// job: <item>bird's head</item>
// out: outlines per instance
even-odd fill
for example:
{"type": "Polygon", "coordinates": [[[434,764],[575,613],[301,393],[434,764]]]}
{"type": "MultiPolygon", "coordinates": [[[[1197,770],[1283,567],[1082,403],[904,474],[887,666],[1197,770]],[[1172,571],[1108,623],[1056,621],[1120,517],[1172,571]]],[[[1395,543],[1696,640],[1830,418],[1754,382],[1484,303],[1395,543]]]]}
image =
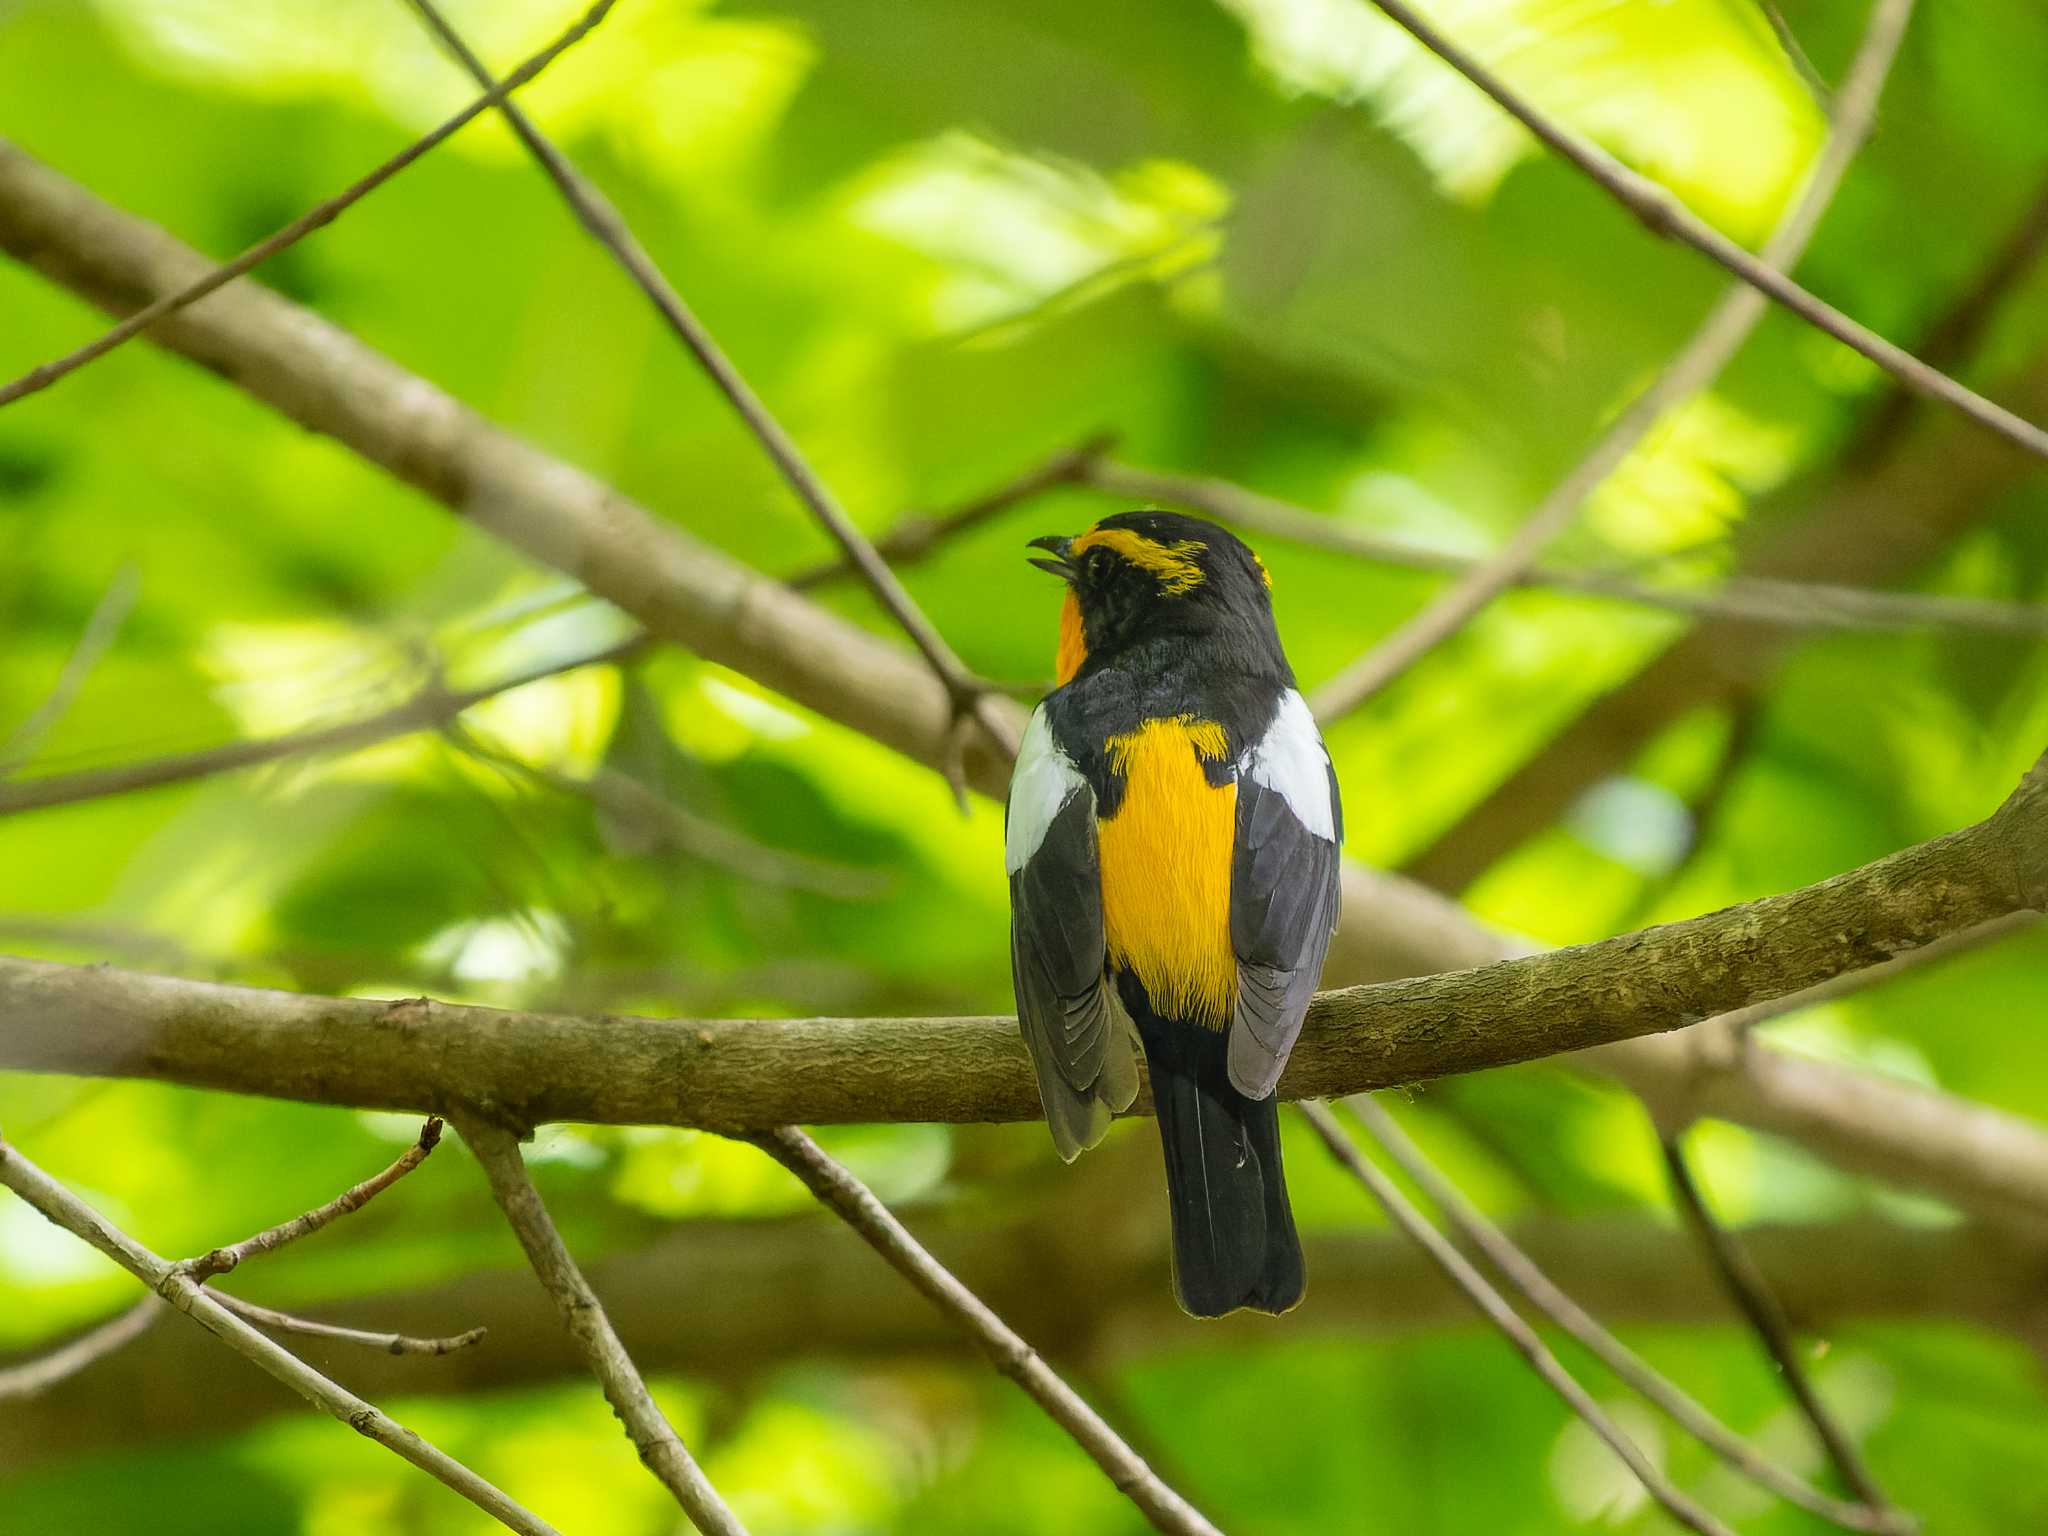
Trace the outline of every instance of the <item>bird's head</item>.
{"type": "Polygon", "coordinates": [[[1180,514],[1150,510],[1121,513],[1104,519],[1076,537],[1049,536],[1030,541],[1030,547],[1047,550],[1049,558],[1032,558],[1030,563],[1063,579],[1070,587],[1062,616],[1056,680],[1064,686],[1088,661],[1104,661],[1141,644],[1178,637],[1194,644],[1209,639],[1249,646],[1253,654],[1277,653],[1269,597],[1270,579],[1258,557],[1236,537],[1212,523],[1180,514]]]}

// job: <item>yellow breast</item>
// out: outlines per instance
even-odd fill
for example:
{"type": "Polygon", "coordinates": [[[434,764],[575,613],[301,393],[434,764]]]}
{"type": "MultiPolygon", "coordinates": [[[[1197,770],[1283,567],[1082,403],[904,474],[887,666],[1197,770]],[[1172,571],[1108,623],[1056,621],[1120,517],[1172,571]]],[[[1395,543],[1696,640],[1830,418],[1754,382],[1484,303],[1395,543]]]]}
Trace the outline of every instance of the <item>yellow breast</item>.
{"type": "Polygon", "coordinates": [[[1228,755],[1221,726],[1185,716],[1147,722],[1134,732],[1109,738],[1106,751],[1125,783],[1117,813],[1098,824],[1105,935],[1110,965],[1135,972],[1159,1015],[1220,1029],[1229,1021],[1236,990],[1236,964],[1230,938],[1230,878],[1235,835],[1236,784],[1209,785],[1202,764],[1228,755]]]}

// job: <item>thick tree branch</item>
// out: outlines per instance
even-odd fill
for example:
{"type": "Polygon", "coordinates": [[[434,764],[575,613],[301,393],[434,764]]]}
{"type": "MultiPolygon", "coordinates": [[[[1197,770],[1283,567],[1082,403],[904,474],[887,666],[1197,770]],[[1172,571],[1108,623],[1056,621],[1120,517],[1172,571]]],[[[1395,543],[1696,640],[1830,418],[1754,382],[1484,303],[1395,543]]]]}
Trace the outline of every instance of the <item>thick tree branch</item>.
{"type": "MultiPolygon", "coordinates": [[[[934,768],[947,762],[953,712],[943,687],[913,658],[714,552],[576,469],[501,431],[328,322],[257,285],[235,284],[153,329],[153,336],[311,429],[326,433],[540,561],[555,566],[640,619],[654,631],[934,768]]],[[[1803,1137],[1842,1162],[2011,1215],[2048,1208],[2048,1154],[2039,1135],[2017,1121],[1862,1073],[1764,1051],[1714,1080],[1710,1113],[1803,1137]]],[[[206,259],[145,222],[112,207],[0,140],[0,246],[86,298],[123,312],[212,269],[206,259]]],[[[1399,976],[1483,964],[1515,948],[1419,885],[1347,867],[1344,923],[1330,956],[1331,981],[1399,976]]],[[[1850,500],[1822,549],[1884,552],[1873,574],[1909,566],[1928,541],[1897,525],[1900,508],[1939,503],[1937,522],[1967,521],[1980,505],[1989,472],[2006,479],[2013,455],[1933,433],[1867,487],[1870,504],[1850,500]]],[[[1628,1048],[1627,1070],[1649,1085],[1692,1074],[1659,1040],[1628,1048]]],[[[997,750],[970,737],[964,763],[971,785],[1001,797],[1008,769],[997,750]]],[[[2048,401],[2048,365],[2033,377],[2048,401]]]]}
{"type": "MultiPolygon", "coordinates": [[[[22,960],[0,960],[0,1068],[157,1078],[202,1086],[364,1107],[458,1110],[474,1105],[519,1125],[552,1120],[680,1124],[748,1134],[795,1122],[974,1121],[1035,1118],[1039,1101],[1012,1018],[673,1020],[551,1017],[438,1003],[314,997],[22,960]]],[[[1810,887],[1618,938],[1436,976],[1355,987],[1319,996],[1281,1088],[1290,1098],[1343,1094],[1542,1057],[1682,1027],[1756,1002],[1789,994],[2048,900],[2048,757],[1988,820],[1810,887]]]]}
{"type": "Polygon", "coordinates": [[[2037,458],[2048,458],[2048,431],[1980,395],[1837,310],[1692,213],[1670,191],[1549,119],[1482,62],[1452,41],[1404,0],[1373,0],[1377,7],[1530,130],[1541,142],[1589,176],[1655,234],[1691,246],[1805,321],[1866,357],[1917,394],[1946,403],[1981,426],[2037,458]]]}
{"type": "Polygon", "coordinates": [[[166,1302],[317,1407],[421,1469],[510,1528],[530,1536],[558,1536],[554,1528],[368,1402],[347,1391],[237,1317],[180,1265],[154,1254],[112,1226],[4,1141],[0,1141],[0,1181],[50,1221],[73,1233],[145,1283],[166,1302]]]}
{"type": "MultiPolygon", "coordinates": [[[[1767,311],[1762,291],[1740,282],[1731,286],[1657,378],[1638,394],[1499,550],[1470,569],[1425,608],[1320,688],[1312,702],[1317,718],[1326,723],[1351,713],[1406,673],[1528,573],[1575,518],[1580,507],[1666,415],[1712,381],[1740,349],[1767,311]]],[[[1912,12],[1913,0],[1875,0],[1865,34],[1844,85],[1834,124],[1801,193],[1759,254],[1764,267],[1781,274],[1797,264],[1874,121],[1878,100],[1912,12]]]]}
{"type": "Polygon", "coordinates": [[[542,1283],[644,1465],[666,1487],[704,1536],[746,1536],[745,1530],[707,1478],[651,1396],[634,1361],[626,1351],[596,1295],[568,1251],[527,1174],[516,1137],[492,1124],[465,1114],[456,1124],[485,1172],[494,1196],[542,1283]]]}
{"type": "Polygon", "coordinates": [[[876,1196],[801,1130],[787,1125],[756,1138],[758,1144],[861,1236],[891,1267],[976,1340],[997,1371],[1013,1380],[1085,1451],[1155,1528],[1168,1536],[1222,1536],[1211,1523],[1162,1479],[1045,1361],[1014,1329],[932,1255],[876,1196]]]}

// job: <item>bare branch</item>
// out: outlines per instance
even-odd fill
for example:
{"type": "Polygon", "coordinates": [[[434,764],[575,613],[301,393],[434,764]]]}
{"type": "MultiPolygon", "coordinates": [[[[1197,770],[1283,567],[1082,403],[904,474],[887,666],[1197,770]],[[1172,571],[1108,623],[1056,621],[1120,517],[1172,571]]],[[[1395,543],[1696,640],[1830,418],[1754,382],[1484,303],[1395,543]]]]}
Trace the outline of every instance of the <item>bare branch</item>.
{"type": "MultiPolygon", "coordinates": [[[[586,1274],[642,1370],[743,1388],[786,1363],[983,1362],[975,1339],[877,1261],[849,1227],[821,1213],[691,1221],[668,1225],[646,1245],[606,1254],[586,1274]]],[[[915,1215],[901,1212],[940,1262],[1049,1358],[1098,1361],[1106,1371],[1189,1343],[1189,1325],[1165,1284],[1170,1259],[1164,1205],[1124,1198],[1121,1170],[1096,1187],[1093,1164],[1127,1139],[1135,1155],[1156,1157],[1142,1136],[1121,1139],[1061,1176],[1032,1182],[1001,1214],[941,1201],[915,1215]]],[[[1814,1223],[1766,1224],[1743,1234],[1801,1327],[1919,1320],[1983,1329],[1988,1337],[2021,1340],[2039,1335],[2044,1245],[1976,1224],[1907,1225],[1869,1215],[1814,1223]]],[[[224,1435],[292,1408],[266,1377],[218,1369],[218,1345],[197,1330],[168,1326],[33,1400],[0,1409],[0,1477],[41,1463],[198,1435],[224,1435]],[[167,1414],[161,1409],[164,1382],[204,1383],[205,1412],[167,1414]]],[[[356,1390],[372,1399],[399,1395],[447,1397],[589,1381],[583,1360],[523,1263],[417,1283],[387,1275],[389,1289],[309,1300],[308,1311],[372,1331],[394,1326],[430,1334],[443,1318],[459,1316],[487,1327],[486,1346],[462,1356],[458,1370],[363,1350],[348,1362],[356,1390]]],[[[1520,1219],[1510,1228],[1512,1238],[1553,1281],[1608,1322],[1675,1330],[1726,1325],[1727,1302],[1695,1253],[1689,1234],[1636,1212],[1520,1219]]],[[[1380,1340],[1484,1325],[1407,1238],[1386,1228],[1323,1229],[1303,1233],[1312,1291],[1300,1328],[1333,1340],[1380,1340]]],[[[1200,1344],[1221,1349],[1270,1347],[1274,1327],[1253,1315],[1203,1325],[1200,1344]]]]}
{"type": "MultiPolygon", "coordinates": [[[[2005,299],[2035,266],[2048,239],[2048,180],[2044,180],[2022,211],[2020,217],[1977,274],[1920,340],[1918,355],[1935,366],[1951,370],[1968,361],[2005,299]]],[[[1897,385],[1862,428],[1842,457],[1851,468],[1869,465],[1905,426],[1918,399],[1911,391],[1897,385]]]]}
{"type": "Polygon", "coordinates": [[[1404,0],[1373,0],[1377,7],[1525,126],[1536,138],[1591,178],[1656,234],[1696,249],[1807,322],[1863,355],[1917,394],[1942,401],[1996,435],[2037,457],[2048,458],[2048,432],[1980,395],[1835,309],[1695,215],[1672,192],[1550,120],[1478,59],[1446,36],[1404,0]]]}
{"type": "Polygon", "coordinates": [[[761,1148],[804,1183],[816,1197],[854,1228],[892,1267],[975,1338],[998,1371],[1016,1382],[1100,1467],[1157,1530],[1176,1536],[1221,1536],[1213,1525],[1161,1479],[1050,1367],[1038,1353],[925,1249],[875,1195],[798,1128],[785,1126],[753,1139],[761,1148]]]}
{"type": "Polygon", "coordinates": [[[505,102],[510,93],[535,78],[553,61],[596,27],[617,0],[597,0],[567,31],[475,101],[341,192],[189,285],[149,303],[91,342],[0,387],[0,407],[35,393],[111,351],[161,319],[200,300],[336,218],[492,106],[505,102]]]}
{"type": "Polygon", "coordinates": [[[706,1536],[745,1536],[745,1529],[716,1492],[655,1402],[594,1293],[565,1246],[526,1171],[516,1137],[496,1126],[464,1113],[456,1123],[486,1174],[493,1194],[541,1282],[552,1298],[644,1465],[673,1495],[682,1509],[706,1536]]]}
{"type": "Polygon", "coordinates": [[[1832,89],[1813,64],[1786,18],[1777,0],[1758,0],[1758,6],[1763,13],[1787,60],[1825,111],[1829,109],[1833,93],[1832,89]]]}
{"type": "Polygon", "coordinates": [[[0,781],[30,759],[43,736],[68,710],[88,677],[112,645],[133,606],[140,585],[136,566],[125,563],[99,599],[49,695],[0,742],[0,781]]]}
{"type": "MultiPolygon", "coordinates": [[[[1792,630],[1896,631],[1929,628],[1953,628],[2036,639],[2048,635],[2048,608],[1989,599],[1878,591],[1837,585],[1736,576],[1709,588],[1660,585],[1612,572],[1539,565],[1519,573],[1513,585],[1565,590],[1736,624],[1792,630]]],[[[1238,529],[1382,564],[1445,574],[1469,573],[1481,563],[1473,558],[1362,532],[1341,521],[1227,481],[1150,470],[1104,458],[1083,470],[1084,483],[1109,494],[1139,502],[1188,508],[1238,529]]]]}
{"type": "Polygon", "coordinates": [[[1308,1100],[1297,1106],[1335,1158],[1365,1186],[1394,1222],[1425,1251],[1483,1315],[1507,1338],[1533,1369],[1628,1468],[1656,1502],[1679,1523],[1703,1536],[1733,1536],[1733,1531],[1673,1485],[1569,1373],[1536,1334],[1466,1258],[1442,1236],[1388,1178],[1355,1146],[1326,1105],[1308,1100]]]}
{"type": "MultiPolygon", "coordinates": [[[[1059,487],[1083,483],[1092,465],[1111,449],[1115,435],[1102,432],[1035,465],[1009,481],[945,513],[905,516],[873,546],[894,569],[919,563],[944,544],[1015,506],[1059,487]]],[[[843,558],[811,567],[786,579],[792,590],[807,591],[854,573],[851,563],[843,558]]]]}
{"type": "MultiPolygon", "coordinates": [[[[395,365],[328,321],[256,284],[233,285],[150,334],[308,428],[325,432],[453,511],[639,618],[651,633],[688,648],[930,767],[947,761],[956,716],[945,691],[918,660],[746,569],[584,473],[489,424],[429,382],[395,365]]],[[[1715,1115],[1796,1137],[1848,1166],[1924,1188],[2008,1222],[2048,1208],[2048,1152],[2032,1127],[1983,1107],[1833,1064],[1758,1050],[1715,1072],[1702,1090],[1715,1115]]],[[[1942,534],[1970,524],[2014,476],[2014,455],[1959,431],[1931,430],[1824,511],[1774,574],[1835,570],[1849,580],[1896,579],[1942,534]],[[1809,548],[1836,562],[1815,566],[1809,548]]],[[[171,291],[212,269],[206,258],[0,142],[0,248],[100,306],[122,311],[138,296],[171,291]]],[[[1345,921],[1330,952],[1331,981],[1414,974],[1486,963],[1520,949],[1420,883],[1346,866],[1345,921]]],[[[1651,1086],[1695,1074],[1684,1050],[1655,1040],[1601,1063],[1651,1086]]],[[[1007,760],[970,740],[963,767],[974,788],[1000,798],[1008,780],[1007,760]]],[[[1704,626],[1694,651],[1720,669],[1744,648],[1744,631],[1704,626]]],[[[997,1052],[974,1060],[1001,1085],[1024,1061],[997,1052]]],[[[2048,400],[2048,364],[2017,385],[2023,398],[2048,400]]],[[[105,1057],[134,1069],[133,1040],[105,1057]]],[[[1336,527],[1326,519],[1303,517],[1310,529],[1336,527]]]]}
{"type": "MultiPolygon", "coordinates": [[[[1003,714],[985,707],[988,693],[962,663],[807,460],[799,448],[680,295],[604,194],[553,145],[520,109],[500,94],[496,102],[509,124],[548,175],[585,229],[620,263],[734,408],[797,496],[826,530],[875,596],[917,648],[949,694],[957,721],[972,715],[1006,755],[1014,756],[1018,739],[1003,714]]],[[[480,86],[490,87],[490,71],[429,0],[407,1],[480,86]]],[[[964,803],[964,779],[952,774],[954,786],[964,803]]]]}
{"type": "Polygon", "coordinates": [[[209,1288],[208,1293],[225,1308],[250,1323],[269,1330],[351,1344],[395,1356],[440,1357],[472,1347],[486,1337],[487,1329],[478,1326],[456,1335],[441,1337],[414,1337],[391,1332],[375,1332],[325,1323],[253,1303],[209,1288]]]}
{"type": "Polygon", "coordinates": [[[163,1313],[163,1301],[153,1293],[117,1315],[76,1338],[37,1357],[0,1370],[0,1403],[31,1398],[92,1366],[142,1336],[163,1313]]]}
{"type": "Polygon", "coordinates": [[[537,681],[587,667],[622,663],[645,650],[648,637],[641,635],[592,651],[530,668],[473,689],[451,691],[432,681],[400,704],[362,719],[107,768],[0,783],[0,817],[185,782],[304,755],[353,750],[397,737],[443,726],[477,704],[537,681]]]}
{"type": "Polygon", "coordinates": [[[57,1226],[73,1233],[148,1285],[161,1298],[314,1405],[424,1471],[510,1528],[530,1536],[558,1536],[554,1528],[371,1404],[344,1389],[240,1319],[179,1266],[151,1252],[101,1218],[4,1140],[0,1140],[0,1181],[57,1226]]]}
{"type": "MultiPolygon", "coordinates": [[[[135,1073],[184,1083],[367,1107],[453,1109],[484,1101],[521,1125],[563,1119],[616,1123],[679,1123],[741,1133],[795,1122],[1035,1119],[1040,1102],[1013,1018],[698,1020],[554,1017],[429,1002],[315,997],[23,960],[0,960],[0,1067],[97,1075],[135,1073]]],[[[1621,937],[1446,974],[1324,992],[1315,1001],[1281,1089],[1289,1098],[1341,1094],[1546,1056],[1671,1029],[1809,987],[1993,920],[2048,905],[2048,758],[2042,759],[1992,818],[1813,886],[1621,937]]],[[[2024,1140],[2001,1148],[2007,1186],[2048,1175],[2024,1140]]]]}
{"type": "MultiPolygon", "coordinates": [[[[1661,374],[1626,407],[1576,465],[1498,551],[1477,565],[1421,612],[1324,685],[1312,702],[1315,715],[1326,724],[1350,713],[1400,677],[1529,572],[1576,517],[1579,507],[1668,413],[1710,383],[1741,348],[1767,311],[1766,299],[1759,290],[1738,282],[1723,296],[1661,374]]],[[[1910,18],[1914,0],[1875,0],[1866,32],[1844,86],[1835,123],[1802,192],[1761,251],[1764,268],[1779,273],[1797,264],[1874,121],[1878,100],[1910,18]]]]}
{"type": "Polygon", "coordinates": [[[270,1253],[317,1231],[342,1216],[353,1213],[420,1165],[439,1143],[443,1125],[439,1118],[428,1118],[413,1145],[383,1171],[343,1192],[331,1201],[237,1243],[210,1251],[183,1266],[191,1277],[202,1281],[230,1272],[248,1259],[270,1253]]]}
{"type": "Polygon", "coordinates": [[[1612,1334],[1486,1216],[1423,1154],[1389,1113],[1369,1095],[1357,1095],[1343,1102],[1367,1132],[1434,1204],[1448,1224],[1508,1279],[1528,1300],[1622,1379],[1744,1476],[1800,1508],[1848,1529],[1900,1536],[1914,1527],[1894,1514],[1835,1499],[1770,1460],[1612,1334]]]}
{"type": "Polygon", "coordinates": [[[455,727],[451,734],[459,748],[559,793],[585,799],[606,814],[634,827],[657,845],[721,867],[749,881],[804,890],[843,901],[875,900],[896,884],[890,873],[819,860],[796,851],[764,845],[729,827],[697,815],[628,774],[603,766],[585,778],[532,763],[479,739],[476,733],[455,727]]]}
{"type": "Polygon", "coordinates": [[[1679,1134],[1660,1134],[1659,1141],[1674,1197],[1690,1228],[1709,1256],[1728,1293],[1765,1346],[1786,1387],[1842,1477],[1866,1506],[1877,1511],[1892,1509],[1860,1453],[1820,1399],[1799,1357],[1788,1322],[1759,1269],[1735,1237],[1713,1217],[1687,1163],[1679,1134]]]}

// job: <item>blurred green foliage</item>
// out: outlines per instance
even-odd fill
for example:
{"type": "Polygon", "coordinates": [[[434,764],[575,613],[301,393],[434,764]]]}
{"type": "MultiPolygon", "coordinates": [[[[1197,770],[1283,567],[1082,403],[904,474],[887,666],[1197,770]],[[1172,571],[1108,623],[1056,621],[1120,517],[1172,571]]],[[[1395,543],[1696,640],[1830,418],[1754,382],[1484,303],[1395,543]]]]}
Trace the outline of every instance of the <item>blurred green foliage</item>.
{"type": "MultiPolygon", "coordinates": [[[[1704,263],[1658,243],[1355,0],[1233,0],[1227,4],[632,0],[522,98],[617,199],[669,271],[868,528],[965,498],[1104,427],[1136,461],[1240,479],[1369,530],[1468,552],[1493,545],[1680,340],[1718,289],[1704,263]]],[[[1001,1011],[1008,988],[998,808],[958,813],[937,777],[672,650],[531,685],[466,717],[495,752],[559,774],[620,770],[761,843],[888,877],[875,899],[838,900],[651,846],[588,802],[435,735],[0,822],[0,949],[279,986],[661,1013],[1001,1011]]],[[[465,684],[605,644],[621,622],[414,493],[142,343],[0,415],[0,737],[45,700],[104,593],[132,578],[133,611],[26,768],[54,773],[365,715],[410,696],[436,669],[465,684]]],[[[260,274],[432,380],[750,564],[794,572],[828,551],[755,447],[490,117],[260,274]]],[[[1557,943],[1810,881],[1985,814],[2048,738],[2048,666],[2037,648],[1941,633],[1813,639],[1784,668],[1706,845],[1683,859],[1688,817],[1730,725],[1711,711],[1686,720],[1472,893],[1482,914],[1557,943]]],[[[468,97],[397,0],[18,0],[0,6],[0,131],[96,191],[224,257],[331,192],[468,97]]],[[[1476,1328],[1340,1340],[1316,1332],[1315,1298],[1257,1349],[1177,1330],[1113,1372],[1119,1407],[1233,1530],[1523,1533],[1657,1529],[1659,1518],[1495,1337],[1476,1328]]],[[[681,1427],[756,1532],[1127,1532],[1134,1513],[1008,1385],[971,1367],[812,1363],[732,1386],[664,1382],[681,1427]]],[[[2048,13],[2026,0],[1921,7],[1867,150],[1800,273],[1818,293],[1909,342],[1941,315],[2019,214],[2048,164],[2048,13]]],[[[1554,110],[1748,240],[1769,229],[1818,143],[1825,118],[1748,0],[1442,0],[1431,9],[1554,110]]],[[[1396,862],[1678,631],[1671,617],[1533,591],[1510,595],[1333,737],[1355,855],[1396,862]]],[[[0,1078],[0,1126],[159,1252],[193,1253],[318,1202],[389,1157],[414,1129],[402,1121],[139,1085],[0,1078]]],[[[416,1533],[478,1531],[482,1517],[333,1424],[295,1419],[210,1438],[197,1382],[188,1439],[0,1472],[0,1532],[416,1533]]],[[[1774,314],[1716,388],[1655,434],[1592,504],[1561,558],[1712,574],[1764,491],[1827,471],[1882,384],[1844,351],[1774,314]]],[[[1819,1373],[1897,1495],[1947,1536],[2048,1528],[2048,1399],[2024,1349],[1957,1326],[1844,1326],[1819,1373]]],[[[1436,1085],[1401,1106],[1414,1134],[1487,1209],[1662,1212],[1654,1148],[1632,1103],[1549,1068],[1436,1085]]],[[[1791,1043],[2039,1117],[2048,1111],[2038,1023],[2048,945],[2036,935],[1785,1024],[1791,1043]]],[[[568,1530],[625,1536],[677,1527],[588,1386],[389,1406],[568,1530]]],[[[796,1186],[751,1150],[690,1132],[551,1129],[533,1157],[573,1247],[598,1258],[674,1223],[802,1210],[796,1186]]],[[[414,1287],[512,1261],[474,1172],[452,1148],[371,1216],[265,1265],[264,1295],[285,1304],[414,1287]]],[[[1029,684],[1048,675],[1054,598],[1018,546],[1113,509],[1068,489],[974,531],[907,574],[915,595],[975,670],[1029,684]]],[[[1056,1177],[1040,1135],[900,1126],[829,1138],[889,1199],[1005,1210],[1017,1181],[1056,1177]]],[[[1432,579],[1269,546],[1283,633],[1306,682],[1327,676],[1428,599],[1432,579]]],[[[131,1284],[13,1201],[0,1205],[0,1348],[29,1348],[125,1305],[131,1284]]],[[[1714,1199],[1738,1222],[1927,1211],[1742,1131],[1716,1126],[1699,1144],[1714,1199]]],[[[1631,1336],[1732,1423],[1819,1472],[1747,1335],[1708,1325],[1631,1336]]],[[[2048,484],[2039,476],[1940,557],[1933,589],[2039,602],[2048,574],[2048,484]]],[[[0,373],[62,353],[101,322],[38,278],[0,266],[0,373]]],[[[1650,1424],[1669,1470],[1757,1536],[1811,1529],[1650,1424]]],[[[576,5],[447,3],[492,61],[522,57],[576,5]]],[[[1968,375],[1981,384],[2048,346],[2048,281],[2013,293],[1968,375]]],[[[1298,1209],[1315,1229],[1377,1220],[1310,1142],[1289,1142],[1298,1209]]],[[[1864,19],[1847,0],[1785,5],[1822,74],[1838,74],[1864,19]]],[[[882,629],[854,591],[823,600],[882,629]]]]}

